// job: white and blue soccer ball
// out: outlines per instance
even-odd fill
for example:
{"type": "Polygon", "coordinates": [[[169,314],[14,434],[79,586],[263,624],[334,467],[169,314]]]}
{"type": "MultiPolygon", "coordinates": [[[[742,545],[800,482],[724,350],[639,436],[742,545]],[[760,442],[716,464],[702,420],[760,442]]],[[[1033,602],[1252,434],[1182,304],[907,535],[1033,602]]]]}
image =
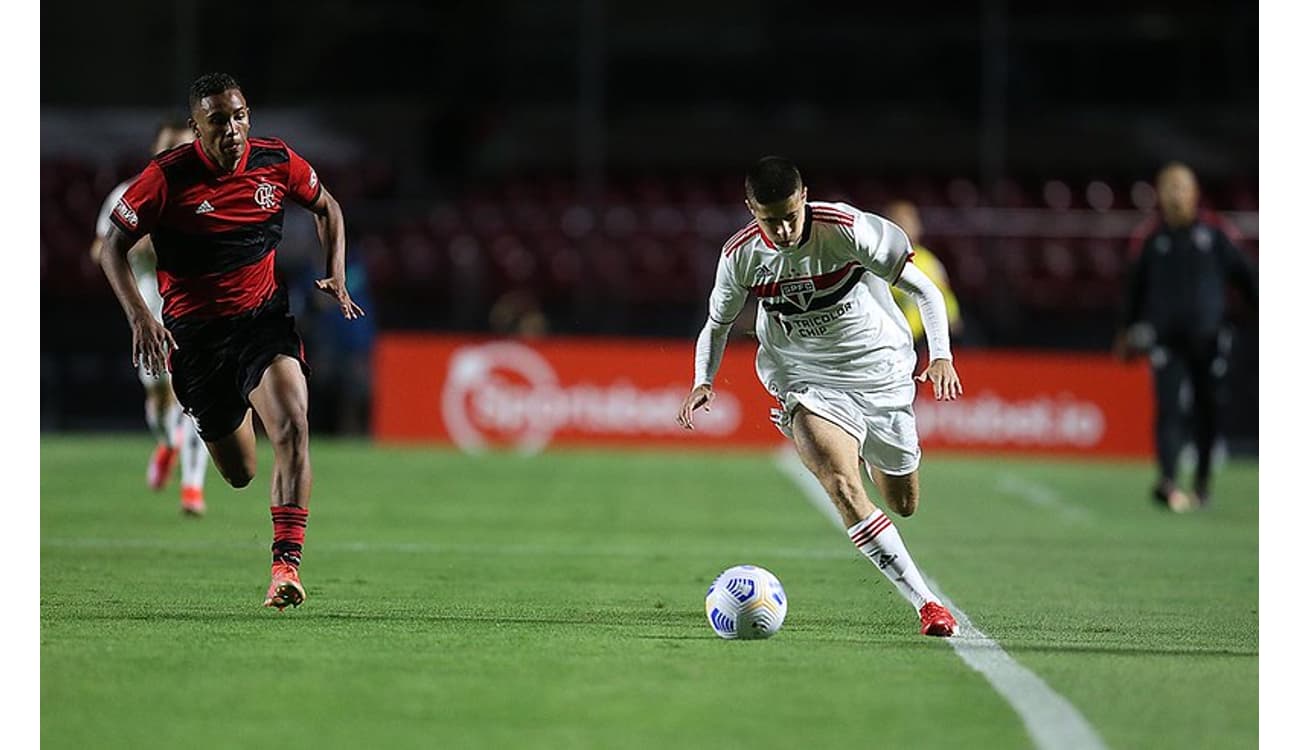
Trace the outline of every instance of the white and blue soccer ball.
{"type": "Polygon", "coordinates": [[[709,623],[716,635],[724,639],[761,639],[770,637],[782,627],[787,611],[787,599],[781,582],[769,570],[753,565],[741,565],[726,569],[714,581],[706,594],[705,609],[709,623]]]}

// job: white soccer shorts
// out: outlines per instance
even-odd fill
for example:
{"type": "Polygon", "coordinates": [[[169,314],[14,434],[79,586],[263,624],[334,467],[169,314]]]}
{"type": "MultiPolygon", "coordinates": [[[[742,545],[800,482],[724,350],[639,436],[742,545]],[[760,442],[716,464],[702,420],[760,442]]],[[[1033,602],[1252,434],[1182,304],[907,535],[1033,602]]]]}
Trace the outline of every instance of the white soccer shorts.
{"type": "Polygon", "coordinates": [[[815,386],[799,386],[780,396],[781,408],[772,410],[772,421],[785,436],[792,439],[791,418],[797,405],[839,426],[858,441],[860,457],[868,464],[886,474],[897,476],[909,474],[919,467],[921,453],[912,406],[875,406],[868,393],[843,391],[815,386]]]}

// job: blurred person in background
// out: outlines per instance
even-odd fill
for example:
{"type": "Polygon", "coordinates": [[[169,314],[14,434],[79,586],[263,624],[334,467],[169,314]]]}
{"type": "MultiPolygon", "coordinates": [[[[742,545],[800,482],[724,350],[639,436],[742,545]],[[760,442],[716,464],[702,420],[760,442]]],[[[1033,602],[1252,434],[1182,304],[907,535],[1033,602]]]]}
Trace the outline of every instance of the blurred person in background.
{"type": "Polygon", "coordinates": [[[367,312],[366,317],[350,320],[339,316],[331,299],[320,294],[315,282],[318,276],[315,264],[302,263],[292,274],[291,296],[293,308],[301,311],[299,318],[300,333],[312,355],[312,392],[314,404],[313,418],[324,419],[323,427],[343,434],[368,435],[371,391],[371,357],[377,333],[375,312],[368,274],[360,252],[350,251],[345,264],[349,293],[354,302],[367,312]]]}
{"type": "Polygon", "coordinates": [[[1225,387],[1231,337],[1227,322],[1226,285],[1234,284],[1249,304],[1258,307],[1256,276],[1247,259],[1212,216],[1200,210],[1198,181],[1189,166],[1174,161],[1161,169],[1156,178],[1159,214],[1135,233],[1131,252],[1133,259],[1113,351],[1125,362],[1141,351],[1148,351],[1153,374],[1156,403],[1156,442],[1159,476],[1152,496],[1159,505],[1180,512],[1205,507],[1211,500],[1212,451],[1219,436],[1228,394],[1225,387]],[[1177,482],[1178,457],[1185,430],[1180,397],[1185,381],[1190,383],[1192,424],[1196,451],[1195,481],[1190,498],[1177,482]]]}
{"type": "MultiPolygon", "coordinates": [[[[147,466],[146,483],[157,492],[165,487],[179,453],[181,468],[180,504],[183,515],[198,517],[205,512],[204,485],[208,456],[193,420],[186,415],[174,395],[169,371],[149,374],[141,364],[137,373],[146,393],[145,408],[146,422],[157,443],[147,466]]],[[[128,252],[128,261],[138,290],[152,316],[161,321],[163,301],[158,289],[156,270],[157,259],[151,239],[147,236],[140,239],[128,252]]],[[[100,264],[106,236],[111,226],[110,215],[130,184],[129,179],[115,187],[104,201],[96,222],[96,235],[90,247],[91,259],[100,264]]],[[[191,143],[195,137],[183,120],[166,120],[158,126],[151,154],[156,156],[176,147],[191,143]]]]}
{"type": "Polygon", "coordinates": [[[308,449],[308,364],[275,263],[287,200],[300,204],[315,215],[327,276],[315,282],[317,288],[334,299],[343,317],[353,321],[364,314],[347,293],[344,218],[340,206],[320,182],[312,166],[278,138],[250,138],[250,110],[239,82],[224,72],[199,76],[188,93],[194,142],[154,158],[115,204],[100,263],[132,327],[132,359],[154,374],[170,370],[177,398],[192,416],[218,470],[233,488],[247,487],[256,471],[256,439],[250,407],[262,421],[274,453],[270,497],[273,528],[271,579],[263,606],[283,609],[306,599],[299,573],[313,480],[308,449]],[[133,282],[126,253],[145,234],[152,237],[163,304],[162,322],[153,317],[133,282]]]}
{"type": "Polygon", "coordinates": [[[885,501],[901,516],[911,516],[918,507],[920,449],[912,406],[917,382],[932,381],[936,400],[955,400],[963,391],[951,357],[944,299],[938,288],[913,263],[909,238],[892,222],[844,203],[809,201],[798,168],[783,157],[764,157],[747,172],[745,180],[746,206],[756,219],[724,243],[709,301],[708,317],[696,343],[694,386],[679,408],[678,424],[691,430],[693,411],[707,407],[715,395],[711,384],[720,367],[728,333],[752,292],[759,299],[757,372],[763,384],[779,403],[772,420],[793,445],[807,469],[817,478],[842,517],[849,539],[891,582],[919,615],[923,636],[950,637],[957,633],[957,622],[929,588],[888,516],[869,500],[858,465],[865,463],[885,501]],[[916,356],[909,328],[889,290],[895,284],[917,299],[930,345],[930,365],[914,380],[916,356]]]}
{"type": "MultiPolygon", "coordinates": [[[[959,339],[962,334],[963,326],[959,304],[952,289],[946,269],[937,256],[926,247],[920,244],[923,232],[923,228],[917,207],[910,200],[895,200],[885,207],[885,217],[899,226],[911,241],[914,254],[913,262],[939,289],[943,295],[951,334],[954,339],[959,339]]],[[[911,296],[897,287],[892,287],[893,295],[908,322],[915,341],[920,345],[925,339],[925,331],[919,307],[911,296]]],[[[925,348],[918,345],[918,351],[924,354],[925,348]]]]}
{"type": "Polygon", "coordinates": [[[516,289],[504,293],[494,302],[489,312],[489,325],[492,332],[500,336],[524,338],[540,338],[545,336],[549,329],[548,320],[541,306],[532,292],[525,289],[516,289]]]}

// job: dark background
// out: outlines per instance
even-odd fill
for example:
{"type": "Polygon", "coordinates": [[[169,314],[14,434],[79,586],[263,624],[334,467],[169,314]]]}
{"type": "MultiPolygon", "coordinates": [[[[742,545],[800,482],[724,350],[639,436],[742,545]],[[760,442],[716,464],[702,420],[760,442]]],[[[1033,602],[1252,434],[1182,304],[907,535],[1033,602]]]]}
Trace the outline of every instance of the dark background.
{"type": "MultiPolygon", "coordinates": [[[[253,111],[253,133],[283,137],[312,162],[346,209],[353,272],[374,328],[347,332],[304,290],[296,302],[319,375],[312,383],[314,427],[364,430],[365,354],[376,330],[517,331],[517,307],[533,311],[549,333],[693,337],[700,326],[719,246],[744,221],[740,171],[759,156],[778,152],[800,163],[814,199],[843,199],[870,211],[899,196],[917,201],[927,228],[923,241],[945,262],[966,321],[962,347],[1104,350],[1112,341],[1130,234],[1151,210],[1150,182],[1161,163],[1179,158],[1197,170],[1206,204],[1240,231],[1242,249],[1258,262],[1258,14],[1254,5],[1093,1],[1067,9],[1028,1],[882,6],[861,3],[496,1],[426,4],[413,2],[217,3],[192,0],[168,5],[129,0],[113,4],[45,6],[41,26],[41,317],[42,428],[135,427],[140,393],[127,359],[128,331],[101,273],[85,258],[100,202],[113,185],[142,168],[154,124],[163,114],[183,114],[187,86],[200,71],[225,70],[240,79],[253,111]]],[[[1232,445],[1249,450],[1258,431],[1258,338],[1255,312],[1236,304],[1232,445]]],[[[321,265],[309,224],[300,216],[281,251],[286,279],[299,289],[321,265]]]]}

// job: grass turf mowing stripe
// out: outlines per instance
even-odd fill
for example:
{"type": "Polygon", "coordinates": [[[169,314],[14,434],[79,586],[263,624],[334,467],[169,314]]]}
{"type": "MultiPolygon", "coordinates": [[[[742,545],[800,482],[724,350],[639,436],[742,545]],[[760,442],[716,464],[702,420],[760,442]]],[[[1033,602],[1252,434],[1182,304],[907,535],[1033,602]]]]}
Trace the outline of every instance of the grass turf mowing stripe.
{"type": "Polygon", "coordinates": [[[1091,515],[1083,508],[1072,504],[1051,487],[1028,479],[1016,473],[1006,472],[999,477],[995,489],[1000,492],[1019,498],[1035,506],[1056,512],[1065,519],[1071,522],[1086,522],[1091,520],[1091,515]]]}
{"type": "MultiPolygon", "coordinates": [[[[1008,703],[1021,719],[1035,746],[1044,750],[1102,750],[1107,746],[1082,714],[1034,673],[1018,663],[1000,647],[996,641],[983,633],[939,588],[934,580],[926,576],[927,583],[949,608],[960,623],[961,635],[945,639],[965,663],[983,676],[1008,703]]],[[[809,503],[822,512],[837,529],[844,523],[816,480],[805,468],[793,450],[788,448],[778,451],[774,463],[800,490],[809,503]]]]}

